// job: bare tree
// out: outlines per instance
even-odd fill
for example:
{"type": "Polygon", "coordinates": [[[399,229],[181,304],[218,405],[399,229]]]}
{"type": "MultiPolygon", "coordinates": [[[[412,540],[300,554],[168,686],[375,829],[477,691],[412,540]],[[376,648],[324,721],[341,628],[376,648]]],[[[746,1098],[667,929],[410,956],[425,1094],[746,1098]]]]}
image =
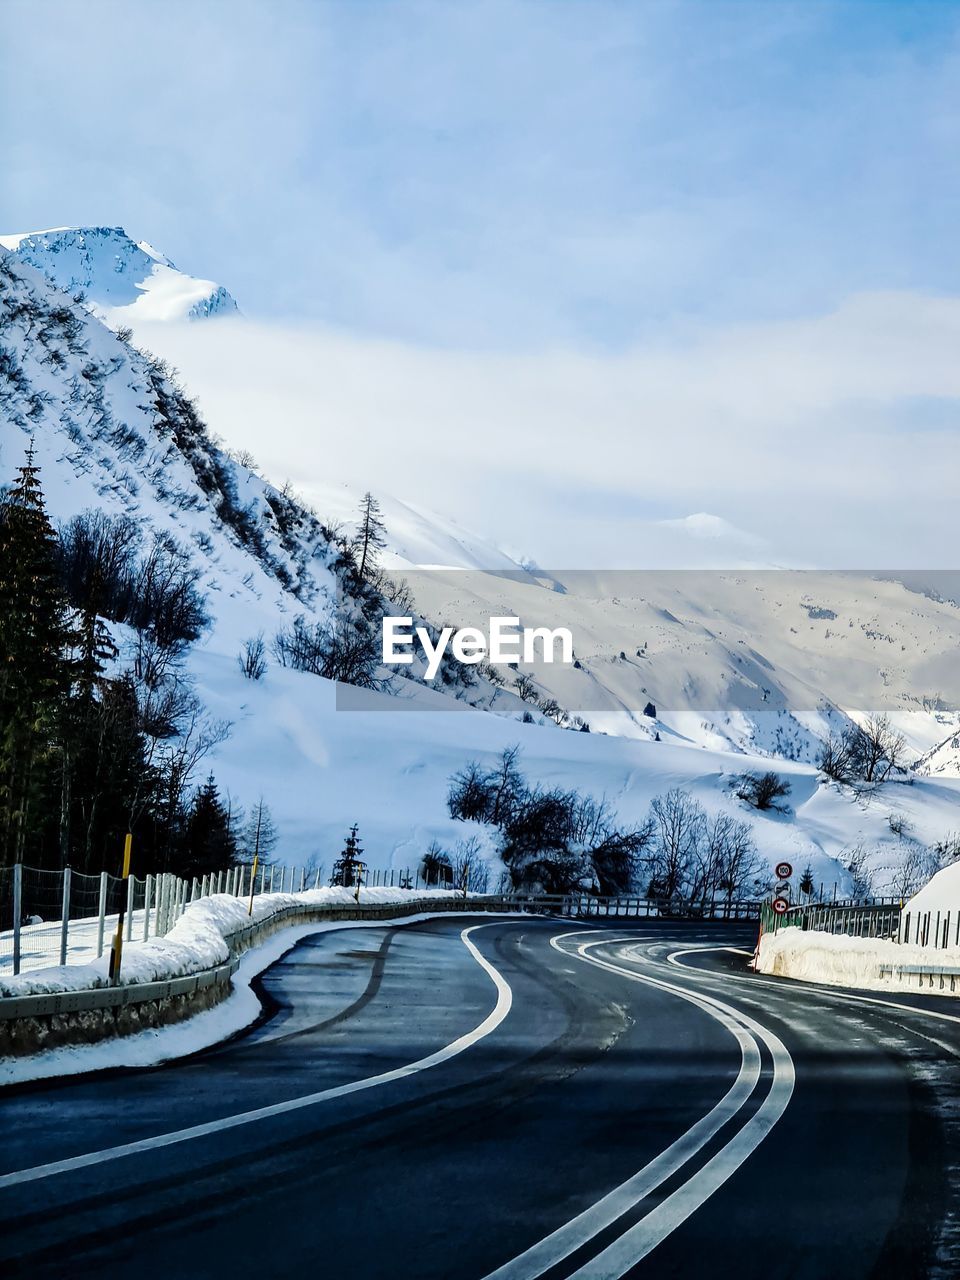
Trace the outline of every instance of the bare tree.
{"type": "Polygon", "coordinates": [[[263,678],[267,668],[264,639],[262,633],[245,641],[242,651],[237,659],[240,670],[247,679],[258,681],[263,678]]]}
{"type": "Polygon", "coordinates": [[[872,896],[874,888],[873,875],[868,862],[869,855],[861,841],[852,850],[846,863],[847,869],[851,877],[851,897],[856,900],[860,900],[872,896]]]}
{"type": "Polygon", "coordinates": [[[735,780],[736,795],[757,810],[783,809],[775,803],[779,798],[787,796],[791,791],[790,783],[774,772],[747,772],[738,776],[735,780]]]}
{"type": "Polygon", "coordinates": [[[900,769],[905,750],[905,737],[893,728],[886,714],[869,716],[854,734],[854,752],[858,775],[868,782],[883,783],[893,771],[900,769]]]}
{"type": "Polygon", "coordinates": [[[475,835],[457,842],[452,861],[454,887],[475,893],[486,893],[489,883],[489,868],[480,856],[480,841],[475,835]]]}
{"type": "Polygon", "coordinates": [[[656,840],[651,887],[656,890],[655,896],[673,898],[681,894],[689,876],[692,865],[699,855],[699,846],[704,838],[706,816],[701,805],[682,789],[675,788],[663,795],[655,798],[651,806],[651,815],[655,824],[656,840]]]}
{"type": "Polygon", "coordinates": [[[516,675],[513,687],[514,693],[524,702],[537,701],[538,695],[537,687],[534,681],[526,672],[518,671],[516,675]]]}
{"type": "Polygon", "coordinates": [[[862,725],[851,725],[839,738],[832,734],[823,747],[818,762],[821,769],[838,782],[860,781],[878,785],[886,781],[893,772],[902,770],[906,747],[904,736],[893,728],[886,714],[868,716],[862,725]]]}

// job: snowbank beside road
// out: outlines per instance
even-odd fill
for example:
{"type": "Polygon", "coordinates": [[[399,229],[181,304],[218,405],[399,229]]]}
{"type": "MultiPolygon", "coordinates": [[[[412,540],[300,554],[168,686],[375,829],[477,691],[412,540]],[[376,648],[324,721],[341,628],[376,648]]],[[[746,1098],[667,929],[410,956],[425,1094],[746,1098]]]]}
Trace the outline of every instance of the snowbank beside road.
{"type": "MultiPolygon", "coordinates": [[[[209,969],[229,959],[228,935],[292,907],[338,907],[355,905],[355,889],[324,888],[302,892],[254,895],[252,915],[248,914],[249,899],[220,894],[191,903],[168,934],[142,942],[124,942],[121,978],[123,985],[164,981],[209,969]]],[[[108,986],[109,951],[99,959],[86,964],[71,964],[0,978],[0,996],[22,996],[86,990],[108,986]]],[[[458,897],[457,891],[440,889],[411,891],[397,888],[363,888],[360,892],[360,905],[399,905],[416,900],[458,897]]]]}
{"type": "Polygon", "coordinates": [[[877,990],[893,990],[920,989],[917,975],[898,977],[894,975],[880,976],[881,965],[931,965],[960,968],[960,949],[939,950],[903,945],[886,939],[853,937],[790,927],[765,934],[761,937],[756,967],[757,972],[830,985],[877,990]]]}

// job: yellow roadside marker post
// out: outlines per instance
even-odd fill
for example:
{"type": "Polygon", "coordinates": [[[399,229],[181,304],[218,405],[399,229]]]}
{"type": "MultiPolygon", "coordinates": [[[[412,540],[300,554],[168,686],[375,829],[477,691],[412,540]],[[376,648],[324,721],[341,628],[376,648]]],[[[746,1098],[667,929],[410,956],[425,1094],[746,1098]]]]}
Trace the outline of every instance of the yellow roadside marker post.
{"type": "Polygon", "coordinates": [[[112,985],[119,984],[122,956],[124,915],[127,897],[126,889],[130,873],[132,842],[132,834],[127,832],[125,839],[122,874],[124,889],[119,906],[117,928],[112,944],[109,968],[109,977],[112,985]]]}

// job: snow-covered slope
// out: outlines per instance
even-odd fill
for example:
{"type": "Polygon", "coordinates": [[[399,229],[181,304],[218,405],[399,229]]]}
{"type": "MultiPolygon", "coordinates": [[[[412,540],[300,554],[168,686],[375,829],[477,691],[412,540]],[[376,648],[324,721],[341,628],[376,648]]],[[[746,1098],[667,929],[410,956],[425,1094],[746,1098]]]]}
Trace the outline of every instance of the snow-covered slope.
{"type": "Polygon", "coordinates": [[[237,314],[237,304],[227,290],[213,282],[185,274],[145,241],[135,242],[122,227],[78,227],[0,236],[0,245],[45,275],[70,294],[82,293],[90,306],[113,326],[237,314]]]}
{"type": "Polygon", "coordinates": [[[249,470],[234,463],[210,437],[168,370],[134,348],[30,266],[11,254],[0,257],[0,347],[4,377],[0,385],[0,464],[4,482],[10,481],[28,443],[33,440],[50,513],[61,521],[92,508],[135,517],[143,533],[166,532],[187,548],[202,574],[202,586],[215,604],[208,646],[236,655],[237,637],[276,629],[278,620],[296,610],[323,615],[335,597],[336,584],[329,568],[330,544],[322,524],[249,470]]]}

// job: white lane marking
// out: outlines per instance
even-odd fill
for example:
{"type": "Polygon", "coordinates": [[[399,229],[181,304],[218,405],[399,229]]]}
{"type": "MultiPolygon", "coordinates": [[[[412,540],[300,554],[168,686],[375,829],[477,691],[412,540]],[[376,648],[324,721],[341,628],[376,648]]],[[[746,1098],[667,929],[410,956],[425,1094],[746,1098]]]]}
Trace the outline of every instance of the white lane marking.
{"type": "MultiPolygon", "coordinates": [[[[703,995],[703,1000],[737,1018],[765,1043],[773,1058],[773,1080],[769,1093],[760,1106],[733,1138],[684,1183],[644,1216],[641,1220],[570,1276],[567,1280],[619,1280],[684,1222],[737,1171],[768,1134],[786,1110],[795,1086],[795,1068],[790,1054],[778,1037],[741,1011],[703,995]]],[[[670,989],[672,985],[631,971],[594,957],[583,957],[641,983],[670,989]]],[[[601,946],[601,941],[577,948],[582,952],[588,947],[601,946]]]]}
{"type": "Polygon", "coordinates": [[[380,1074],[285,1101],[225,1117],[183,1129],[22,1170],[0,1175],[0,1189],[24,1184],[105,1163],[131,1155],[147,1152],[219,1133],[406,1078],[450,1060],[490,1034],[504,1021],[512,1006],[512,990],[504,978],[481,954],[469,937],[472,932],[492,925],[485,924],[468,927],[461,931],[460,937],[469,952],[494,983],[497,993],[495,1008],[480,1024],[454,1041],[424,1058],[380,1074]]]}
{"type": "MultiPolygon", "coordinates": [[[[742,1015],[708,996],[702,998],[697,994],[656,979],[646,979],[586,954],[587,947],[605,945],[610,941],[608,934],[598,942],[578,947],[577,958],[667,991],[699,1007],[724,1025],[736,1039],[742,1052],[740,1070],[732,1086],[715,1107],[643,1168],[580,1214],[488,1275],[484,1280],[534,1280],[602,1232],[680,1169],[730,1120],[742,1109],[754,1091],[760,1075],[760,1055],[755,1037],[744,1029],[742,1015]]],[[[559,945],[566,939],[605,931],[570,931],[551,939],[551,946],[565,957],[574,954],[559,945]]]]}
{"type": "MultiPolygon", "coordinates": [[[[789,978],[774,982],[762,977],[746,977],[734,974],[720,973],[702,969],[692,969],[671,958],[684,953],[678,950],[669,958],[675,967],[694,972],[701,977],[722,983],[731,981],[755,987],[762,986],[787,994],[791,991],[800,991],[842,1002],[876,1005],[952,1023],[960,1023],[960,1016],[884,999],[835,989],[826,984],[812,984],[789,978]]],[[[662,967],[662,962],[634,955],[635,959],[652,966],[662,967]]],[[[636,953],[640,944],[630,950],[636,953]]]]}

